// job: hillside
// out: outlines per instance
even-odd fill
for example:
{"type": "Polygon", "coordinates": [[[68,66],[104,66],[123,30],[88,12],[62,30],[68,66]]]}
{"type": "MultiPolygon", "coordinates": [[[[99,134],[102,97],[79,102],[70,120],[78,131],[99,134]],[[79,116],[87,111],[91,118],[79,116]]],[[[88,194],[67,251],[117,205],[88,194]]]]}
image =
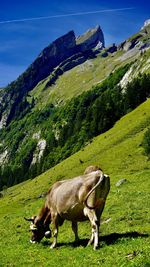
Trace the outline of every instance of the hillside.
{"type": "Polygon", "coordinates": [[[150,93],[150,66],[149,61],[150,49],[150,33],[148,24],[141,29],[138,33],[126,40],[117,47],[114,43],[111,47],[104,48],[104,38],[102,30],[99,26],[94,29],[88,31],[77,39],[72,31],[61,37],[56,40],[42,51],[38,57],[20,77],[3,90],[0,91],[0,130],[0,188],[11,186],[29,178],[34,177],[60,162],[81,149],[96,136],[110,129],[118,119],[135,108],[149,97],[150,93]]]}
{"type": "Polygon", "coordinates": [[[149,220],[150,216],[149,204],[150,194],[149,189],[150,185],[150,181],[149,177],[150,173],[149,162],[144,153],[142,146],[143,135],[150,124],[150,99],[149,99],[133,111],[122,118],[115,124],[113,128],[101,135],[93,139],[93,142],[77,153],[35,179],[27,181],[8,189],[3,192],[4,196],[0,200],[0,223],[1,239],[0,243],[1,263],[2,266],[51,266],[59,266],[61,261],[61,266],[70,266],[70,262],[75,266],[97,266],[99,263],[102,267],[117,266],[149,266],[150,232],[149,220]],[[42,193],[48,190],[49,186],[57,180],[70,178],[84,172],[85,167],[92,164],[98,164],[111,178],[111,189],[103,215],[103,219],[111,218],[110,222],[101,226],[100,248],[95,252],[92,247],[84,248],[90,233],[89,222],[79,223],[79,234],[82,241],[79,247],[74,247],[70,223],[66,222],[60,229],[58,241],[60,245],[56,250],[50,251],[48,242],[44,240],[40,244],[34,245],[30,245],[29,240],[28,223],[24,221],[23,216],[27,217],[37,213],[44,200],[41,196],[42,193]],[[119,187],[114,184],[122,178],[126,178],[126,183],[119,187]]]}

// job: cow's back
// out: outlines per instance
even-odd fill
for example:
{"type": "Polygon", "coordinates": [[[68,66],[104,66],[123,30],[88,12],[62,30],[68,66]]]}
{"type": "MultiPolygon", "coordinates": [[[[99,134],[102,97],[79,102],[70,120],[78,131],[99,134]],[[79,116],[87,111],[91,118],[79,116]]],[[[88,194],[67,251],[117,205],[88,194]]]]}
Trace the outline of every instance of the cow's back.
{"type": "MultiPolygon", "coordinates": [[[[89,174],[76,177],[75,178],[57,182],[54,184],[49,192],[47,200],[48,204],[49,207],[52,213],[56,213],[60,215],[63,219],[74,220],[81,221],[86,219],[84,212],[85,203],[84,202],[86,197],[89,192],[97,183],[100,178],[100,175],[103,173],[100,171],[96,171],[89,174]]],[[[94,191],[89,198],[91,205],[94,205],[95,197],[97,193],[98,192],[94,191]]],[[[107,185],[103,184],[101,190],[98,187],[98,189],[104,198],[105,198],[107,194],[106,192],[104,193],[102,188],[107,187],[107,185]]]]}
{"type": "Polygon", "coordinates": [[[81,187],[83,186],[84,180],[83,176],[79,176],[79,177],[58,182],[54,184],[50,191],[50,193],[48,197],[48,203],[52,212],[57,213],[63,218],[65,219],[72,220],[76,219],[78,221],[82,220],[81,221],[86,219],[83,213],[83,209],[84,205],[83,204],[79,199],[79,192],[81,187]]]}

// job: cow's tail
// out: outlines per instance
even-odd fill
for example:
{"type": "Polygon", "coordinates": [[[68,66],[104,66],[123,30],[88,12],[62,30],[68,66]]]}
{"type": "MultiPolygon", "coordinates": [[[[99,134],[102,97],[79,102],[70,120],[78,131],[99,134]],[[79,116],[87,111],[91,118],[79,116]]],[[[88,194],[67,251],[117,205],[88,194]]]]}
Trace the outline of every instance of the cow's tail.
{"type": "Polygon", "coordinates": [[[87,201],[88,202],[89,195],[90,196],[94,190],[98,187],[103,180],[104,179],[104,175],[103,172],[101,172],[99,178],[98,182],[97,182],[93,188],[89,191],[85,199],[84,204],[85,204],[87,208],[91,209],[95,209],[97,205],[93,206],[93,207],[88,205],[87,201]]]}

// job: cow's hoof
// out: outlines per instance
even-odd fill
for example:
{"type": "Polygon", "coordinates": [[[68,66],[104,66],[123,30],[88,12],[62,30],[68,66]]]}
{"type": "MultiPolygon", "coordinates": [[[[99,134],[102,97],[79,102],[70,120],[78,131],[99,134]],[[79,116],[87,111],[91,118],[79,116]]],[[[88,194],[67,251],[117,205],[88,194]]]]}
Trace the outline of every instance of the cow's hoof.
{"type": "Polygon", "coordinates": [[[86,245],[88,246],[93,245],[91,244],[95,241],[93,240],[89,240],[88,244],[86,245]]]}
{"type": "Polygon", "coordinates": [[[52,244],[50,247],[50,249],[52,249],[56,248],[56,244],[52,244]]]}

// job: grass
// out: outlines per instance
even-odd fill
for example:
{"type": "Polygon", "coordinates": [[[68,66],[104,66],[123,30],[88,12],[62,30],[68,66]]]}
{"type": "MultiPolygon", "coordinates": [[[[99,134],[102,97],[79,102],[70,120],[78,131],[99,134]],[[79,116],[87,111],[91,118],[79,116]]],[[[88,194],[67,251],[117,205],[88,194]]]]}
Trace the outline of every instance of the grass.
{"type": "Polygon", "coordinates": [[[0,200],[0,256],[1,254],[0,266],[67,266],[98,266],[107,267],[111,266],[120,267],[126,266],[137,267],[150,267],[149,253],[150,249],[150,226],[149,222],[150,214],[149,204],[150,196],[150,167],[149,162],[143,152],[142,144],[143,135],[150,123],[150,98],[148,100],[132,112],[128,114],[115,124],[113,128],[107,132],[93,139],[93,141],[80,151],[40,176],[34,179],[5,190],[4,195],[0,200]],[[73,242],[74,238],[69,221],[65,223],[60,229],[58,239],[58,249],[50,250],[49,246],[51,241],[44,240],[39,244],[30,244],[29,241],[30,236],[28,223],[24,221],[23,216],[28,217],[32,215],[37,214],[44,201],[39,195],[44,192],[57,180],[69,178],[82,173],[89,164],[99,164],[111,178],[111,188],[102,218],[104,219],[111,218],[109,223],[101,225],[100,234],[100,248],[94,252],[92,247],[85,247],[91,231],[89,222],[79,223],[79,235],[81,240],[79,246],[75,247],[73,242]],[[116,182],[123,177],[127,180],[121,187],[116,187],[116,182]],[[79,160],[83,161],[82,165],[79,160]]]}

